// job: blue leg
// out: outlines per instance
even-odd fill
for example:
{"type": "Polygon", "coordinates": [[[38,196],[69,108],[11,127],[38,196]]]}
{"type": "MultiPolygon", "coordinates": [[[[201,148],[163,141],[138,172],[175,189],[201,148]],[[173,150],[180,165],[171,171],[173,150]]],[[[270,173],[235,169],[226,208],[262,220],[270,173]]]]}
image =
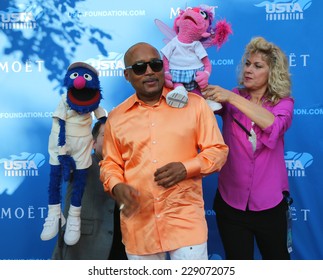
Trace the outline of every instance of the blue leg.
{"type": "Polygon", "coordinates": [[[78,207],[81,206],[82,197],[84,192],[85,187],[87,178],[88,169],[82,169],[80,170],[74,170],[74,178],[72,195],[71,200],[71,205],[78,207]]]}

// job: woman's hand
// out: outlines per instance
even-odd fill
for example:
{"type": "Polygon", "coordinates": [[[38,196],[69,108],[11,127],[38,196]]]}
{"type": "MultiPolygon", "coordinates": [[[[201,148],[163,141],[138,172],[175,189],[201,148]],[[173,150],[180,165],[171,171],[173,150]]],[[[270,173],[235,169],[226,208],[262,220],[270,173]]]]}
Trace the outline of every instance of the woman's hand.
{"type": "Polygon", "coordinates": [[[202,93],[205,99],[207,99],[215,101],[220,103],[229,102],[229,100],[231,96],[233,93],[230,91],[219,86],[215,85],[208,85],[204,90],[203,88],[202,93]]]}

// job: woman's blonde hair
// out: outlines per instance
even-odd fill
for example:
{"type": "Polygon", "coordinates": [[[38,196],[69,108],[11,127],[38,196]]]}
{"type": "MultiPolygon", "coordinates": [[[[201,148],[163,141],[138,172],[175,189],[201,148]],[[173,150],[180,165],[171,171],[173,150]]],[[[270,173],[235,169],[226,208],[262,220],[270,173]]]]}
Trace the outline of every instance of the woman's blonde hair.
{"type": "Polygon", "coordinates": [[[239,71],[238,81],[240,85],[243,85],[243,68],[245,64],[247,59],[253,54],[259,53],[269,66],[269,72],[267,92],[266,91],[265,97],[266,101],[275,104],[282,98],[287,97],[291,95],[291,79],[289,69],[289,65],[288,60],[286,56],[279,47],[272,43],[267,41],[262,37],[254,37],[248,44],[242,57],[241,62],[238,69],[239,71]]]}

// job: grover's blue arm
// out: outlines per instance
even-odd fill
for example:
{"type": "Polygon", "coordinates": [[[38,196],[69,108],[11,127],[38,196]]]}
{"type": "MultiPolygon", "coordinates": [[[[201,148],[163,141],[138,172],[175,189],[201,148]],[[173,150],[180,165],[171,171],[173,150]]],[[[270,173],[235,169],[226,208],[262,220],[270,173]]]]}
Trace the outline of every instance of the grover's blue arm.
{"type": "Polygon", "coordinates": [[[105,124],[107,119],[107,117],[102,117],[98,119],[100,122],[100,123],[105,124]]]}
{"type": "Polygon", "coordinates": [[[59,146],[64,146],[66,143],[66,134],[65,125],[65,121],[61,119],[59,119],[59,123],[60,129],[58,143],[59,146]]]}
{"type": "MultiPolygon", "coordinates": [[[[76,169],[76,165],[74,160],[70,155],[66,154],[66,150],[64,150],[64,151],[61,155],[59,152],[58,159],[62,167],[63,177],[65,181],[68,181],[70,177],[71,171],[76,169]]],[[[66,143],[66,136],[65,121],[60,119],[59,118],[60,132],[59,130],[58,145],[59,147],[63,147],[66,143]]]]}

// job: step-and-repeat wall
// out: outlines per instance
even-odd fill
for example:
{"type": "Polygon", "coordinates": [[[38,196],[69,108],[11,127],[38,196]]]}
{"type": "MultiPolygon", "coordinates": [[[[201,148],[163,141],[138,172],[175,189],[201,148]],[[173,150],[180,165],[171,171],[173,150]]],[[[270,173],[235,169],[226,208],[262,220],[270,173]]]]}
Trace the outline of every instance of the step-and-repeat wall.
{"type": "MultiPolygon", "coordinates": [[[[253,36],[263,36],[281,47],[289,58],[295,100],[294,121],[286,136],[285,157],[291,190],[294,202],[292,206],[293,220],[293,259],[323,259],[323,185],[322,181],[323,161],[323,101],[321,84],[323,77],[323,60],[322,49],[323,43],[322,20],[323,2],[319,0],[249,0],[171,1],[131,0],[117,1],[83,0],[68,1],[60,0],[0,0],[0,196],[0,259],[50,259],[56,239],[43,242],[39,238],[47,211],[47,188],[49,180],[49,168],[47,146],[52,120],[51,115],[64,91],[63,78],[69,64],[74,61],[84,61],[93,65],[100,73],[100,78],[104,98],[102,104],[107,112],[134,92],[123,76],[123,56],[128,47],[140,41],[149,42],[160,50],[164,45],[164,37],[153,21],[158,18],[171,27],[179,10],[204,4],[216,6],[216,20],[225,19],[232,24],[233,34],[221,49],[211,48],[207,49],[213,68],[210,82],[232,89],[236,84],[236,68],[245,46],[253,36]]],[[[217,173],[204,179],[205,213],[209,226],[209,238],[208,243],[210,259],[223,259],[223,250],[218,233],[212,204],[217,184],[217,173]]]]}

